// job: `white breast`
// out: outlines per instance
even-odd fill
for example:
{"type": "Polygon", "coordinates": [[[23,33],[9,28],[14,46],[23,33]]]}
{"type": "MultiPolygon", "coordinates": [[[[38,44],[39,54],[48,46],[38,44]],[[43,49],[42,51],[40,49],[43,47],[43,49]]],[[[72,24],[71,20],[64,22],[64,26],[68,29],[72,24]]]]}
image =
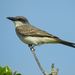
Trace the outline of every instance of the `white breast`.
{"type": "Polygon", "coordinates": [[[37,45],[38,46],[44,43],[42,37],[38,37],[26,36],[20,34],[16,32],[21,41],[27,44],[37,45]]]}

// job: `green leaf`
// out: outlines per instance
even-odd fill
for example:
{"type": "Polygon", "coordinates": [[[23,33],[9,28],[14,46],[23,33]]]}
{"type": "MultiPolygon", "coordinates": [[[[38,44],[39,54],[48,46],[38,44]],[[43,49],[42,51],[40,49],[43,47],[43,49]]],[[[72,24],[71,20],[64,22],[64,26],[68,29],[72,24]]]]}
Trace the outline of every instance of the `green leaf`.
{"type": "Polygon", "coordinates": [[[0,73],[0,75],[2,75],[6,73],[6,69],[4,68],[3,67],[0,73]]]}
{"type": "MultiPolygon", "coordinates": [[[[12,75],[12,71],[9,66],[5,66],[3,69],[0,65],[0,75],[12,75]]],[[[23,75],[19,73],[16,73],[18,74],[14,74],[17,75],[23,75]]]]}
{"type": "Polygon", "coordinates": [[[4,68],[6,69],[6,72],[12,72],[9,66],[5,66],[4,68]]]}
{"type": "Polygon", "coordinates": [[[12,72],[8,72],[4,75],[12,75],[12,72]]]}
{"type": "Polygon", "coordinates": [[[23,75],[19,73],[18,73],[15,75],[23,75]]]}
{"type": "Polygon", "coordinates": [[[1,66],[0,69],[0,75],[1,73],[3,68],[1,66]]]}
{"type": "Polygon", "coordinates": [[[4,75],[5,74],[5,75],[7,74],[7,72],[11,72],[11,75],[12,75],[12,72],[9,66],[6,66],[4,68],[0,67],[0,75],[4,75]],[[5,73],[6,73],[6,74],[5,73]]]}
{"type": "Polygon", "coordinates": [[[2,67],[0,67],[0,72],[1,74],[2,67]]]}

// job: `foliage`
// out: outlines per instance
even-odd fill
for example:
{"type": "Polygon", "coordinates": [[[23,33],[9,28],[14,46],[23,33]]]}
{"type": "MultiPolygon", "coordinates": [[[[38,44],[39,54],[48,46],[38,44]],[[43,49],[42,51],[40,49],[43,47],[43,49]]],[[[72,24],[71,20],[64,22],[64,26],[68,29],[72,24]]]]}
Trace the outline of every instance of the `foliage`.
{"type": "Polygon", "coordinates": [[[9,66],[6,66],[3,68],[0,66],[0,75],[23,75],[19,73],[16,74],[16,72],[14,72],[14,73],[12,71],[9,66]],[[13,74],[12,73],[13,73],[13,74]]]}

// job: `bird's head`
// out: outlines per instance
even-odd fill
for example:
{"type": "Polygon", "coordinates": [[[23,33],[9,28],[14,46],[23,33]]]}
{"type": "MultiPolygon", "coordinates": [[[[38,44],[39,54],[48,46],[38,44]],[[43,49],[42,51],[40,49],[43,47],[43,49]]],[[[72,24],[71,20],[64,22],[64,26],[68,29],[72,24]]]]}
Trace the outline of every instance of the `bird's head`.
{"type": "Polygon", "coordinates": [[[27,19],[25,17],[19,16],[15,16],[17,17],[8,17],[6,18],[14,22],[16,27],[17,26],[18,26],[29,23],[27,19]]]}

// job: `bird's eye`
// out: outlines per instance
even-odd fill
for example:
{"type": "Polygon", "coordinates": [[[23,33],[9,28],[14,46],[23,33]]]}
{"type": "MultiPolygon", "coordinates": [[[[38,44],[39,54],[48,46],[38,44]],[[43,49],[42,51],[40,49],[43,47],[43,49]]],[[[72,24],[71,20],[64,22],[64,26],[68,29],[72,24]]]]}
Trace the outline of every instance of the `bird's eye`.
{"type": "Polygon", "coordinates": [[[20,19],[19,17],[18,21],[22,21],[21,17],[20,19]]]}

